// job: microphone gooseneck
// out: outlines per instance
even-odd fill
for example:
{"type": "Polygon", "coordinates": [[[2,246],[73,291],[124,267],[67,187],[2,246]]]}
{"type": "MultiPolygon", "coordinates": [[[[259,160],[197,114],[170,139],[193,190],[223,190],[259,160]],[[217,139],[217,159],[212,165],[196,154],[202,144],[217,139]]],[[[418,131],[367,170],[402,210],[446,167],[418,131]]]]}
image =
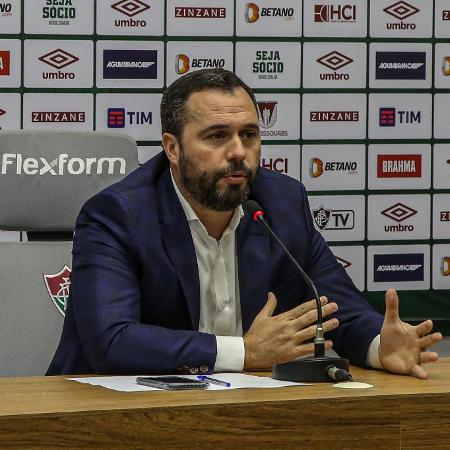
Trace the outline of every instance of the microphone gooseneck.
{"type": "Polygon", "coordinates": [[[303,269],[276,234],[265,219],[263,210],[259,204],[253,200],[247,200],[243,205],[244,210],[257,222],[262,223],[270,235],[283,251],[291,262],[299,272],[313,294],[316,302],[317,312],[318,316],[314,341],[314,357],[298,359],[287,363],[278,364],[273,367],[272,376],[276,379],[290,381],[311,381],[315,382],[319,381],[342,380],[351,380],[351,376],[348,371],[349,369],[349,360],[342,358],[325,356],[325,344],[322,309],[318,292],[314,283],[307,273],[303,269]]]}

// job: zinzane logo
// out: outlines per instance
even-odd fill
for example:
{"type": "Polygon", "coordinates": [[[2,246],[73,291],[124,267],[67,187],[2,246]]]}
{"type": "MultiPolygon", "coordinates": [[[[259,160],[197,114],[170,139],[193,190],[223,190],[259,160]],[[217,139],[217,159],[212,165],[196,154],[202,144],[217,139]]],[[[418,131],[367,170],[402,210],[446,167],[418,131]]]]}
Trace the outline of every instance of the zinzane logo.
{"type": "Polygon", "coordinates": [[[64,318],[67,307],[67,303],[70,292],[70,286],[71,282],[70,277],[72,271],[66,264],[60,271],[54,274],[42,274],[47,291],[53,303],[64,318]]]}
{"type": "Polygon", "coordinates": [[[126,161],[122,158],[111,158],[103,157],[99,158],[93,157],[81,158],[75,157],[70,159],[68,154],[59,154],[57,157],[50,161],[42,157],[39,158],[25,157],[22,154],[4,153],[1,160],[0,175],[5,175],[12,172],[18,175],[36,175],[41,176],[47,174],[54,176],[73,175],[81,175],[102,174],[105,172],[109,175],[120,173],[125,175],[126,167],[126,161]]]}

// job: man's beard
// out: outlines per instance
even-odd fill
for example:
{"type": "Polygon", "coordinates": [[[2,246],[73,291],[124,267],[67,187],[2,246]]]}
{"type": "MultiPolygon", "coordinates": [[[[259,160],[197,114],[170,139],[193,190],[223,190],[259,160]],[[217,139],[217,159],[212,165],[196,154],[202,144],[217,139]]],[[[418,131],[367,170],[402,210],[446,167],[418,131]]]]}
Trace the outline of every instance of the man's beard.
{"type": "Polygon", "coordinates": [[[225,211],[232,210],[245,201],[249,194],[251,185],[257,173],[259,166],[253,171],[241,161],[231,161],[226,168],[221,170],[210,173],[205,171],[201,172],[194,163],[187,157],[181,144],[180,146],[179,171],[182,184],[197,202],[210,209],[217,211],[225,211]],[[247,180],[244,184],[234,185],[226,185],[222,190],[218,185],[219,179],[237,171],[241,171],[246,174],[247,180]]]}

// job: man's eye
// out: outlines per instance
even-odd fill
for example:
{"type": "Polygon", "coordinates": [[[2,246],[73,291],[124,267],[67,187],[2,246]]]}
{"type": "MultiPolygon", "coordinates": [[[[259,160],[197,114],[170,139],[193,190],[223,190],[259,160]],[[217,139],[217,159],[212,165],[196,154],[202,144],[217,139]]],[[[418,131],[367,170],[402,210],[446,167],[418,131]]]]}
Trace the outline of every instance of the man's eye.
{"type": "Polygon", "coordinates": [[[245,133],[244,137],[247,139],[257,139],[259,135],[256,131],[249,131],[245,133]]]}
{"type": "Polygon", "coordinates": [[[210,139],[215,140],[220,140],[224,138],[225,134],[223,133],[214,133],[209,136],[210,139]]]}

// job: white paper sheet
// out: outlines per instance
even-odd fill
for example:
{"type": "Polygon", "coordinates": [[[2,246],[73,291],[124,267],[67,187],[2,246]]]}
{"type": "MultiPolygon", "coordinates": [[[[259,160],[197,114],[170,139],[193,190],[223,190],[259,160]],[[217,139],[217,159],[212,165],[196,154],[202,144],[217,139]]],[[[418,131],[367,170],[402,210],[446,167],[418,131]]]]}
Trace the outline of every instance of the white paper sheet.
{"type": "MultiPolygon", "coordinates": [[[[218,385],[210,384],[208,390],[225,390],[247,388],[275,388],[289,386],[299,386],[308,384],[276,380],[269,377],[264,377],[249,375],[238,373],[215,373],[212,377],[219,380],[231,383],[231,387],[227,387],[218,385]]],[[[118,391],[125,392],[152,391],[160,391],[160,389],[137,384],[136,379],[138,375],[134,376],[117,376],[99,377],[77,378],[66,378],[69,380],[92,385],[100,386],[118,391]]],[[[197,379],[196,375],[183,375],[184,378],[197,379]]]]}

